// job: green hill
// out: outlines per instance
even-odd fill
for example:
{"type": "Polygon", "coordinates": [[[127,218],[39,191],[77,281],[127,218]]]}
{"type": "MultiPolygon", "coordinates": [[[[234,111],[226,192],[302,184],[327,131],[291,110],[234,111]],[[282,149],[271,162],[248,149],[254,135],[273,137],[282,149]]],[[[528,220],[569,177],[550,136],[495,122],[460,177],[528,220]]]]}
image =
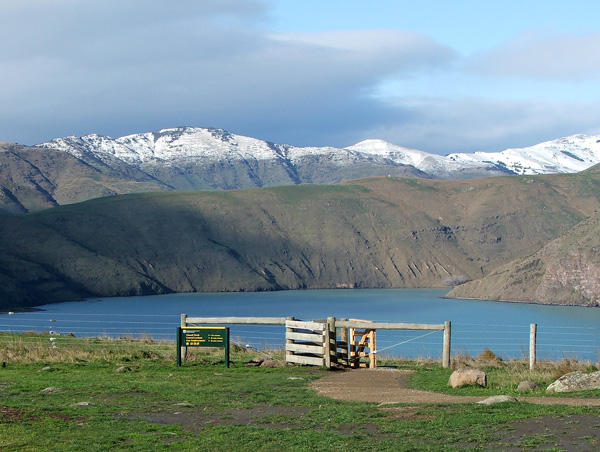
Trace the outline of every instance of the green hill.
{"type": "Polygon", "coordinates": [[[596,171],[578,174],[529,177],[519,176],[461,181],[438,181],[384,177],[360,180],[333,186],[305,185],[220,192],[149,193],[102,198],[21,216],[0,216],[0,307],[10,309],[95,296],[111,296],[200,291],[250,291],[307,288],[432,287],[486,276],[499,266],[534,253],[590,215],[599,207],[600,179],[596,171]]]}

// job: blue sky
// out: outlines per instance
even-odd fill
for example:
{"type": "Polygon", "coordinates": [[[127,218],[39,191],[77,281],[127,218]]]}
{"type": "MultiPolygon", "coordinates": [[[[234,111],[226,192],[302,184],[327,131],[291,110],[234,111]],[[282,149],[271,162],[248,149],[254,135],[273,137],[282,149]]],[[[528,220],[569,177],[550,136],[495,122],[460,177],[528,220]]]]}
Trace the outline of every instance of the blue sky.
{"type": "Polygon", "coordinates": [[[178,126],[220,127],[229,131],[281,143],[303,146],[347,146],[368,138],[380,138],[396,144],[442,154],[454,152],[493,151],[526,146],[575,133],[600,134],[600,1],[446,1],[188,0],[2,0],[0,10],[0,141],[34,144],[62,136],[95,133],[114,137],[178,126]]]}

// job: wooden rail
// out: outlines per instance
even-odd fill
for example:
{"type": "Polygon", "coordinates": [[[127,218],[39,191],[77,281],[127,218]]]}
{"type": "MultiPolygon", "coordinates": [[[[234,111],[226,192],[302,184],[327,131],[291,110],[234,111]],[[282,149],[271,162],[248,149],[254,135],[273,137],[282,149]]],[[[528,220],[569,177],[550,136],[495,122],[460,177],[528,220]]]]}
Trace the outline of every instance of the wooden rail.
{"type": "Polygon", "coordinates": [[[334,325],[338,328],[376,329],[378,330],[382,329],[393,330],[435,330],[442,331],[445,329],[445,325],[441,324],[427,324],[405,323],[393,323],[379,322],[363,321],[341,320],[336,320],[334,325]]]}
{"type": "Polygon", "coordinates": [[[253,324],[276,325],[285,325],[286,317],[189,317],[185,314],[181,314],[181,326],[183,327],[189,324],[253,324]]]}

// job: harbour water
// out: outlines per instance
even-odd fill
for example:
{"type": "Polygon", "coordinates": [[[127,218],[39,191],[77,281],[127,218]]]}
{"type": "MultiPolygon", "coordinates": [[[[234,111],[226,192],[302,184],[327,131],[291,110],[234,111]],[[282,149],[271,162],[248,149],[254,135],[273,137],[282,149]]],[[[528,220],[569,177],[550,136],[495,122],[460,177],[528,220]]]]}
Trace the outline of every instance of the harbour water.
{"type": "MultiPolygon", "coordinates": [[[[41,306],[40,311],[0,315],[0,330],[16,332],[30,331],[51,332],[56,335],[72,333],[78,336],[149,336],[158,340],[175,340],[175,333],[182,313],[197,317],[236,316],[264,316],[287,317],[309,320],[329,317],[362,319],[375,321],[440,324],[450,320],[452,327],[452,355],[465,354],[475,356],[487,348],[503,359],[524,358],[528,353],[530,323],[538,324],[538,358],[556,360],[567,358],[598,362],[600,347],[600,309],[472,300],[445,299],[446,289],[364,289],[360,290],[323,290],[244,293],[206,293],[117,298],[105,298],[41,306]]],[[[378,353],[382,356],[424,357],[439,358],[442,352],[442,332],[414,331],[380,331],[378,335],[378,353]]],[[[273,326],[231,325],[231,336],[237,342],[259,349],[282,348],[284,343],[284,327],[273,326]]]]}

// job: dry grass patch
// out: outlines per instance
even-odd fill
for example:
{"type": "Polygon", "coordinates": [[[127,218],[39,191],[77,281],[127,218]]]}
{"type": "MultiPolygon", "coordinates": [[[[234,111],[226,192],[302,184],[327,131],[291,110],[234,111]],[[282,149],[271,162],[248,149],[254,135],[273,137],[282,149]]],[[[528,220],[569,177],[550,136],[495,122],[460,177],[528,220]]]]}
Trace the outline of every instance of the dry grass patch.
{"type": "Polygon", "coordinates": [[[90,338],[78,338],[67,335],[63,336],[57,335],[30,333],[22,334],[0,333],[0,360],[4,363],[29,363],[33,362],[50,363],[72,363],[93,361],[97,360],[106,361],[148,358],[174,360],[176,351],[174,344],[170,342],[157,341],[147,338],[136,339],[127,337],[119,338],[98,337],[90,338]]]}

